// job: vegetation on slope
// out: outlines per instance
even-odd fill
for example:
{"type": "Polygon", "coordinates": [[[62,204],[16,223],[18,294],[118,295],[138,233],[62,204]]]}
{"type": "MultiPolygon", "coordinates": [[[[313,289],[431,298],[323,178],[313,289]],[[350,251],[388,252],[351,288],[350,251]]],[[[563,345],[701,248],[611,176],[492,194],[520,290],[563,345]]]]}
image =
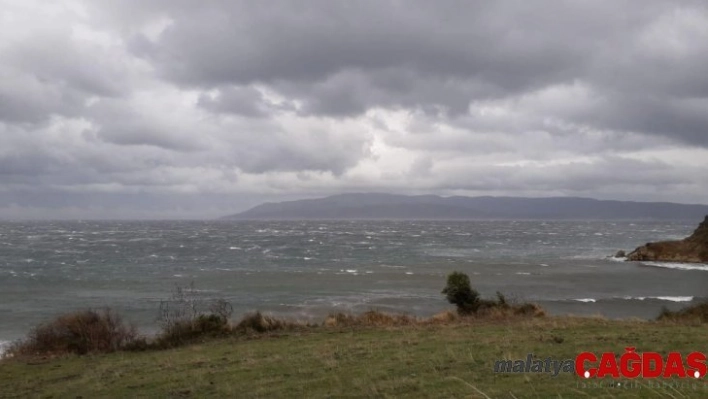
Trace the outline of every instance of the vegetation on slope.
{"type": "Polygon", "coordinates": [[[664,312],[658,321],[610,321],[599,318],[543,317],[539,308],[530,304],[509,304],[501,293],[496,300],[481,299],[469,285],[469,279],[459,273],[449,278],[444,293],[458,306],[458,313],[447,311],[427,319],[371,311],[358,315],[332,314],[321,323],[309,324],[275,318],[258,312],[244,316],[237,324],[228,322],[229,306],[215,301],[203,312],[182,290],[162,307],[162,332],[153,338],[139,337],[112,312],[83,311],[65,315],[39,327],[10,349],[11,357],[0,361],[1,397],[373,397],[505,397],[509,398],[582,397],[708,397],[708,386],[701,380],[679,381],[615,380],[609,379],[586,381],[569,372],[554,376],[548,373],[495,373],[494,364],[498,360],[523,359],[530,353],[539,359],[571,360],[584,351],[623,353],[626,347],[661,353],[702,351],[708,346],[708,336],[705,332],[706,305],[697,305],[678,312],[664,312]]]}

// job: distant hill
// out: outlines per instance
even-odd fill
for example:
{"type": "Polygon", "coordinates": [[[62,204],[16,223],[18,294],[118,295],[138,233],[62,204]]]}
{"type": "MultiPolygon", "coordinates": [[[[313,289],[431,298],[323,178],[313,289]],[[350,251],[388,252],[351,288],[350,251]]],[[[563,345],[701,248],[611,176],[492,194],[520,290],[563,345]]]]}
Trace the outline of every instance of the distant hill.
{"type": "Polygon", "coordinates": [[[440,220],[489,219],[578,219],[673,220],[701,220],[708,212],[708,205],[693,205],[659,202],[644,202],[614,201],[569,197],[535,198],[511,197],[465,197],[461,196],[443,197],[433,195],[411,196],[375,193],[357,193],[336,195],[324,198],[271,203],[264,203],[244,212],[224,217],[224,219],[239,220],[375,219],[417,219],[440,220]]]}

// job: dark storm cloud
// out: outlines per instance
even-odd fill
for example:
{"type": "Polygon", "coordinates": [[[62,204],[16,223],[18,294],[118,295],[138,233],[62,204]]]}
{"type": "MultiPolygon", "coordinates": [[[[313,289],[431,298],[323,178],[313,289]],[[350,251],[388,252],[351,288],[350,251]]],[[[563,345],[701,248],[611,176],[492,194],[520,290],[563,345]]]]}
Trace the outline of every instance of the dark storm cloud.
{"type": "MultiPolygon", "coordinates": [[[[0,60],[0,193],[31,189],[45,194],[47,204],[62,193],[116,195],[162,192],[146,199],[151,204],[189,193],[262,196],[326,194],[341,191],[389,191],[422,193],[582,194],[634,199],[665,198],[667,190],[682,190],[689,199],[706,202],[708,139],[708,5],[701,1],[504,1],[295,0],[272,2],[215,0],[71,1],[52,2],[0,0],[0,60]]],[[[137,210],[150,208],[138,199],[125,202],[137,210]]],[[[41,197],[31,204],[33,210],[41,209],[41,197]]],[[[17,209],[9,202],[2,216],[17,209]]]]}
{"type": "Polygon", "coordinates": [[[585,60],[582,41],[562,40],[558,30],[572,29],[575,24],[591,29],[600,29],[603,23],[588,17],[584,9],[564,7],[557,10],[515,1],[515,7],[482,2],[427,2],[367,1],[354,3],[341,1],[258,3],[257,2],[208,2],[203,6],[175,10],[169,14],[175,20],[160,38],[158,51],[151,53],[171,78],[188,84],[215,85],[231,82],[317,81],[343,70],[374,70],[390,68],[412,69],[423,77],[440,75],[465,79],[478,74],[501,88],[515,89],[555,79],[566,68],[585,60]],[[564,15],[560,19],[550,11],[564,15]]]}
{"type": "MultiPolygon", "coordinates": [[[[555,84],[582,81],[604,98],[606,105],[592,109],[584,115],[552,115],[606,128],[665,135],[690,144],[708,145],[705,103],[687,104],[681,100],[708,97],[708,75],[701,66],[708,65],[705,3],[688,1],[670,2],[646,1],[639,7],[633,2],[623,1],[607,3],[562,1],[438,2],[363,1],[355,3],[339,1],[258,3],[254,2],[211,1],[195,6],[186,3],[160,10],[159,2],[152,4],[151,12],[168,14],[174,21],[151,47],[139,53],[156,64],[165,77],[184,86],[211,88],[223,85],[263,83],[303,102],[302,113],[340,117],[360,114],[375,106],[415,108],[434,113],[442,109],[454,116],[466,112],[470,101],[513,96],[555,84]]],[[[233,107],[219,102],[211,109],[226,112],[233,107]]],[[[252,113],[257,110],[234,106],[252,113]]]]}
{"type": "Polygon", "coordinates": [[[317,82],[279,82],[273,86],[286,95],[303,100],[304,104],[299,111],[302,115],[322,115],[338,117],[353,117],[363,113],[373,107],[381,107],[393,109],[417,109],[431,115],[447,114],[457,116],[466,113],[471,100],[477,98],[492,98],[500,95],[500,90],[495,84],[474,78],[466,79],[459,79],[441,76],[422,77],[412,70],[388,68],[383,70],[364,71],[348,70],[337,73],[317,82]]]}
{"type": "Polygon", "coordinates": [[[654,97],[617,95],[613,98],[608,98],[596,107],[588,109],[574,119],[603,128],[639,132],[677,138],[689,144],[708,147],[708,93],[703,97],[678,97],[668,96],[661,98],[654,97]]]}
{"type": "MultiPolygon", "coordinates": [[[[599,22],[586,18],[582,10],[568,10],[568,18],[555,18],[541,7],[530,7],[520,2],[516,8],[482,3],[445,2],[441,4],[425,2],[368,1],[355,4],[348,2],[325,2],[309,3],[281,2],[276,5],[248,2],[209,2],[204,7],[174,10],[170,15],[174,20],[150,51],[139,45],[139,53],[158,65],[164,76],[180,84],[208,88],[229,84],[265,83],[304,101],[307,112],[336,116],[360,113],[373,106],[444,106],[455,111],[464,111],[471,99],[512,94],[573,78],[573,69],[589,58],[579,41],[562,41],[558,31],[578,23],[591,29],[600,28],[599,22]]],[[[135,43],[147,43],[137,38],[135,43]]]]}
{"type": "Polygon", "coordinates": [[[205,149],[204,143],[198,139],[198,132],[190,131],[190,127],[181,125],[177,122],[168,118],[155,119],[154,115],[148,115],[152,110],[144,110],[131,106],[123,101],[102,101],[102,102],[86,110],[85,115],[96,121],[101,121],[95,133],[91,138],[114,144],[128,146],[138,146],[142,145],[153,146],[164,149],[185,152],[205,149]]]}

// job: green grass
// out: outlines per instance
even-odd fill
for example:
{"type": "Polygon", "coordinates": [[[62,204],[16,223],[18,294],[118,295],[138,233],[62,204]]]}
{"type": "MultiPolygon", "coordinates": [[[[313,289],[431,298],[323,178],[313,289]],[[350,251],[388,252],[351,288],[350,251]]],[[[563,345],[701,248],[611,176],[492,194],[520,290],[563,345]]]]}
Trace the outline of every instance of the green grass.
{"type": "Polygon", "coordinates": [[[306,332],[294,332],[251,338],[229,337],[169,350],[30,360],[8,359],[0,362],[0,397],[6,398],[187,397],[237,397],[242,398],[309,397],[316,398],[339,397],[471,398],[478,397],[506,398],[597,397],[615,398],[666,397],[708,397],[708,387],[700,380],[682,389],[648,387],[646,380],[635,380],[642,388],[586,388],[575,375],[525,374],[494,374],[493,363],[501,358],[522,359],[530,352],[541,358],[569,359],[584,351],[623,353],[626,346],[635,346],[639,352],[653,351],[665,354],[670,351],[690,352],[708,350],[708,330],[705,324],[634,321],[612,321],[591,318],[547,317],[420,326],[337,328],[316,327],[306,332]]]}

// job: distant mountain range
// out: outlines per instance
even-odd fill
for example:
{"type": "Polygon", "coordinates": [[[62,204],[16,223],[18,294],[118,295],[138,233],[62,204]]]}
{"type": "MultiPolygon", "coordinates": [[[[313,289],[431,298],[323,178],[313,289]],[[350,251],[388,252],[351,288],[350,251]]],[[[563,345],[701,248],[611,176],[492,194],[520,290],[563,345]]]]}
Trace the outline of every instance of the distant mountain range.
{"type": "Polygon", "coordinates": [[[337,219],[401,219],[454,220],[485,219],[535,219],[539,220],[568,219],[612,219],[635,220],[702,220],[708,213],[708,205],[693,205],[659,202],[640,202],[601,200],[571,197],[534,198],[512,197],[466,197],[462,196],[444,197],[433,195],[409,196],[377,193],[338,194],[324,198],[261,204],[244,212],[224,217],[231,220],[314,220],[337,219]]]}

